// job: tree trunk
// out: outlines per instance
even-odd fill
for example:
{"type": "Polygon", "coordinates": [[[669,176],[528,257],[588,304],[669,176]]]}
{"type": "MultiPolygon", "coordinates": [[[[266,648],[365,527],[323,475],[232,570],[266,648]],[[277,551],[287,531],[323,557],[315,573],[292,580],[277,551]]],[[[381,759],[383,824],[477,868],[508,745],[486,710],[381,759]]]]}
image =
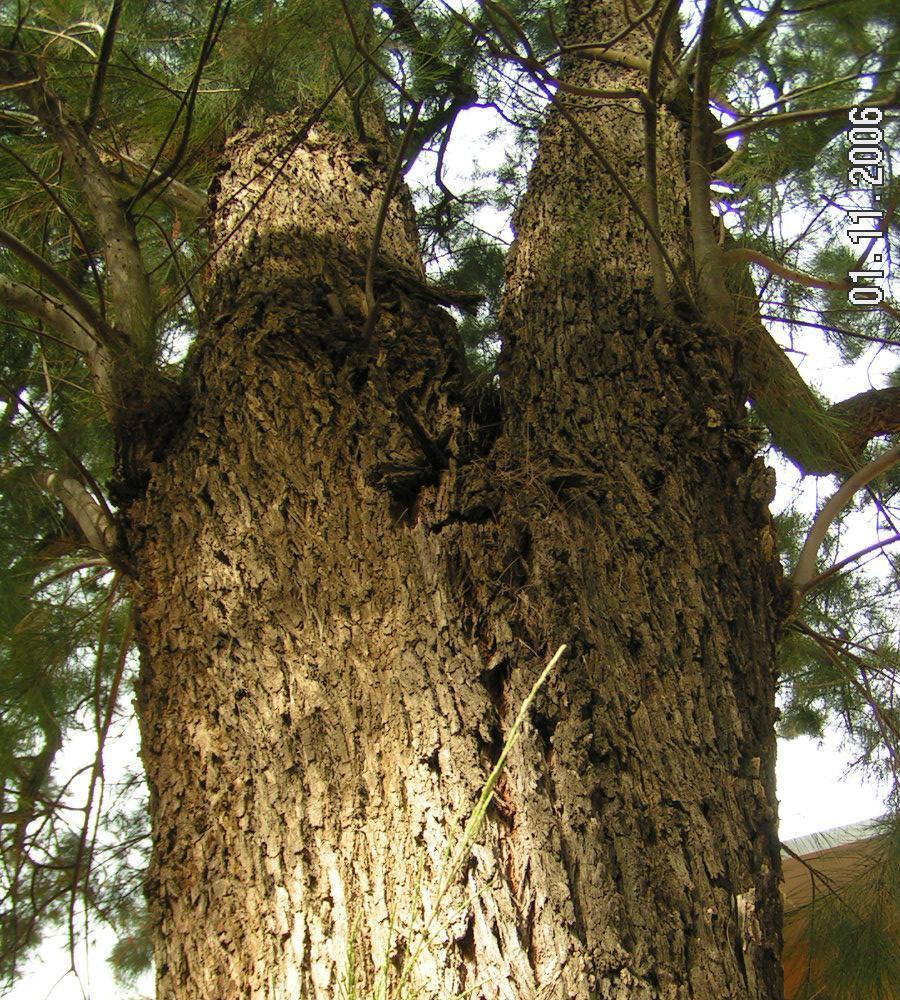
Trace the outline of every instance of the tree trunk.
{"type": "MultiPolygon", "coordinates": [[[[156,922],[159,998],[378,996],[379,984],[407,982],[407,996],[496,998],[774,1000],[781,996],[779,870],[774,787],[774,639],[779,573],[767,508],[772,485],[744,425],[744,397],[731,348],[709,329],[680,321],[656,304],[646,234],[567,122],[552,114],[520,213],[503,317],[502,403],[469,383],[453,323],[424,284],[407,198],[394,199],[380,247],[374,323],[364,290],[367,258],[389,168],[355,142],[319,126],[294,150],[290,119],[233,138],[216,198],[214,240],[238,227],[210,270],[205,325],[190,360],[190,423],[131,514],[144,664],[139,701],[153,809],[154,856],[148,888],[156,922]],[[477,844],[458,870],[447,865],[516,712],[555,647],[569,643],[508,762],[477,844]]],[[[677,120],[661,122],[662,228],[673,260],[684,263],[683,136],[677,120]]],[[[640,115],[589,107],[577,117],[633,184],[643,176],[640,115]]],[[[576,63],[568,78],[599,87],[609,66],[576,63]]],[[[584,40],[599,26],[575,6],[568,37],[584,40]]]]}

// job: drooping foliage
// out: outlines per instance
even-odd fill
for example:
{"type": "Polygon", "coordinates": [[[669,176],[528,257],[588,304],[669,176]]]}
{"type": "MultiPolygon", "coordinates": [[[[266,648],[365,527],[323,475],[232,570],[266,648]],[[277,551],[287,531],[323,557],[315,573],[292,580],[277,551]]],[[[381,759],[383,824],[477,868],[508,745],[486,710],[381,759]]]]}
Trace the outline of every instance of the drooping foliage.
{"type": "MultiPolygon", "coordinates": [[[[136,777],[123,782],[131,797],[106,788],[102,763],[105,740],[129,717],[137,660],[128,601],[128,553],[115,544],[115,517],[134,497],[124,452],[138,425],[165,436],[155,402],[162,394],[172,417],[193,333],[216,303],[203,301],[203,267],[215,252],[203,224],[211,184],[228,134],[299,106],[302,123],[286,158],[318,120],[371,142],[415,188],[424,257],[434,278],[479,302],[459,322],[473,366],[492,381],[509,214],[522,190],[546,105],[617,100],[559,88],[563,3],[324,0],[315,4],[266,0],[0,4],[0,339],[0,550],[0,880],[0,974],[10,980],[46,927],[62,923],[75,935],[85,915],[111,923],[122,936],[113,958],[125,975],[137,973],[148,954],[139,876],[148,842],[136,777]],[[129,264],[111,256],[118,228],[135,237],[143,283],[138,295],[123,294],[129,264]],[[474,170],[470,150],[476,128],[506,147],[503,160],[474,170]],[[87,731],[98,750],[74,765],[65,748],[87,731]],[[110,217],[100,212],[97,177],[115,197],[110,217]]],[[[892,0],[722,1],[702,37],[703,2],[682,4],[678,56],[654,60],[656,17],[678,5],[658,1],[635,13],[629,36],[645,38],[646,60],[622,53],[623,38],[598,39],[593,57],[622,66],[660,106],[690,122],[699,63],[712,62],[705,122],[711,141],[711,198],[747,340],[748,395],[777,449],[808,472],[846,477],[886,447],[880,437],[900,428],[897,395],[883,390],[842,408],[806,387],[780,348],[756,331],[762,317],[781,345],[812,354],[831,343],[845,364],[898,347],[896,307],[873,309],[849,304],[847,275],[896,254],[900,85],[900,11],[892,0]],[[878,107],[884,180],[878,188],[849,191],[849,108],[878,107]],[[847,240],[847,208],[868,208],[879,193],[885,237],[853,244],[847,240]]],[[[888,779],[898,808],[897,573],[888,544],[897,534],[897,471],[869,484],[830,528],[816,577],[793,594],[782,647],[784,734],[819,733],[837,719],[865,766],[888,779]],[[856,559],[827,574],[827,566],[869,546],[873,572],[859,573],[856,559]]],[[[781,520],[785,566],[792,572],[813,519],[789,510],[781,520]]],[[[862,959],[849,966],[858,996],[887,996],[862,959]]],[[[821,920],[821,942],[846,933],[846,922],[821,920]]]]}

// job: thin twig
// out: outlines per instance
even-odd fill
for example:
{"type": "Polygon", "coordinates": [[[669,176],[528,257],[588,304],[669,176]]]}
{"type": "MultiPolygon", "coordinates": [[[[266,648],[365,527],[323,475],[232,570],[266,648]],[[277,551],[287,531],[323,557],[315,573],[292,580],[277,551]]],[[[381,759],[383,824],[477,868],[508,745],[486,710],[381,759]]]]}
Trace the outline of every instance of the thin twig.
{"type": "Polygon", "coordinates": [[[876,542],[834,564],[827,570],[819,574],[809,581],[805,588],[806,592],[810,590],[831,577],[847,566],[859,560],[872,552],[883,548],[900,540],[900,532],[876,542]]]}
{"type": "Polygon", "coordinates": [[[191,82],[163,140],[159,145],[156,153],[149,167],[145,180],[129,201],[129,206],[133,208],[140,198],[175,174],[186,151],[190,135],[196,98],[203,71],[215,47],[219,35],[230,10],[231,0],[216,0],[191,82]],[[157,172],[157,166],[165,148],[174,131],[183,111],[185,112],[185,121],[179,143],[171,161],[166,168],[157,172]]]}
{"type": "Polygon", "coordinates": [[[378,309],[374,291],[374,279],[376,263],[388,211],[402,173],[406,148],[416,124],[423,102],[419,101],[413,107],[394,159],[385,187],[381,201],[367,261],[365,280],[365,294],[368,313],[362,337],[364,344],[369,342],[376,322],[378,309]]]}
{"type": "MultiPolygon", "coordinates": [[[[748,115],[745,120],[715,130],[712,134],[714,138],[727,138],[805,120],[822,119],[845,116],[848,112],[856,108],[857,104],[848,104],[830,108],[823,107],[790,112],[767,116],[754,120],[757,116],[755,113],[748,115]]],[[[900,101],[895,93],[884,98],[867,102],[867,107],[883,109],[895,109],[900,101]]]]}
{"type": "Polygon", "coordinates": [[[86,134],[90,132],[94,126],[99,112],[102,95],[117,28],[123,5],[123,0],[114,0],[112,5],[105,29],[94,77],[83,127],[86,134]]]}

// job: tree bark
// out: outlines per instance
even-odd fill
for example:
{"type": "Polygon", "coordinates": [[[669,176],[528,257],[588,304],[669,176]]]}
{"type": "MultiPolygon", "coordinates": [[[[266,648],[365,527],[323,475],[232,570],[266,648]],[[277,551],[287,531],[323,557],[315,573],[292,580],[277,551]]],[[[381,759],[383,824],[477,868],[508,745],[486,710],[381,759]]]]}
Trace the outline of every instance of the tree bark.
{"type": "MultiPolygon", "coordinates": [[[[451,318],[428,301],[408,199],[399,195],[388,214],[376,274],[377,318],[367,322],[366,262],[389,167],[353,140],[318,127],[290,154],[291,119],[233,137],[215,197],[213,241],[236,229],[210,269],[204,326],[189,365],[192,405],[188,425],[130,513],[143,657],[139,702],[153,810],[154,855],[148,888],[156,922],[159,998],[378,996],[378,983],[408,981],[408,996],[497,998],[775,1000],[781,996],[779,868],[774,785],[774,645],[780,577],[767,505],[773,486],[747,431],[734,347],[711,331],[659,311],[646,234],[565,119],[553,113],[544,129],[508,272],[500,397],[471,385],[451,318]],[[448,860],[523,699],[556,646],[570,644],[511,755],[477,844],[441,896],[448,860]]],[[[666,115],[660,125],[661,225],[672,258],[684,264],[684,137],[681,124],[666,115]]],[[[592,105],[576,112],[596,142],[615,150],[628,184],[643,176],[640,115],[592,105]]],[[[587,3],[570,11],[569,40],[588,41],[609,29],[587,3]]],[[[598,87],[617,69],[587,61],[569,64],[570,78],[598,87]]]]}

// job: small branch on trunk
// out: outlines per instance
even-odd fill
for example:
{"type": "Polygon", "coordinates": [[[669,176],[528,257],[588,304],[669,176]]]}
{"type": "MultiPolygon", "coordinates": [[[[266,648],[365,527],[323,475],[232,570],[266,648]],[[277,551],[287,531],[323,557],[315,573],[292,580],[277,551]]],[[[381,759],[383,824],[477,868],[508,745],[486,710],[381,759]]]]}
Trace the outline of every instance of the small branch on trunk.
{"type": "Polygon", "coordinates": [[[57,471],[43,471],[36,474],[36,479],[41,487],[61,502],[78,526],[88,547],[110,558],[116,549],[118,534],[115,523],[108,513],[78,480],[57,471]]]}
{"type": "Polygon", "coordinates": [[[720,0],[707,0],[701,24],[694,78],[688,172],[689,176],[689,211],[697,282],[704,311],[713,321],[728,331],[734,328],[735,304],[725,284],[722,251],[715,234],[710,207],[710,199],[712,131],[710,126],[709,105],[711,74],[715,59],[714,30],[720,0]]]}
{"type": "Polygon", "coordinates": [[[409,392],[396,396],[395,405],[398,413],[431,466],[436,471],[442,471],[448,468],[448,457],[439,443],[433,441],[409,405],[409,392]]]}
{"type": "Polygon", "coordinates": [[[62,302],[27,285],[11,281],[0,275],[0,301],[12,308],[35,317],[54,331],[64,344],[84,356],[90,369],[98,395],[104,401],[109,401],[111,390],[112,358],[97,333],[83,318],[76,315],[62,302]]]}
{"type": "Polygon", "coordinates": [[[634,30],[642,25],[654,15],[662,2],[662,0],[654,0],[646,9],[642,11],[624,28],[611,38],[603,42],[597,43],[597,47],[603,49],[608,49],[620,42],[630,35],[634,30]]]}
{"type": "Polygon", "coordinates": [[[900,446],[895,446],[873,460],[849,478],[826,504],[815,520],[808,534],[791,579],[792,585],[801,595],[807,591],[816,577],[816,561],[819,550],[831,525],[840,512],[847,506],[859,490],[864,488],[878,476],[892,467],[900,460],[900,446]]]}
{"type": "Polygon", "coordinates": [[[590,43],[577,45],[564,45],[556,52],[547,57],[549,59],[570,54],[614,65],[647,73],[650,71],[650,64],[645,58],[613,48],[607,48],[590,43]]]}
{"type": "Polygon", "coordinates": [[[549,72],[542,61],[532,57],[524,57],[512,50],[500,49],[492,45],[491,50],[493,55],[513,62],[528,70],[535,80],[555,88],[559,92],[601,100],[637,100],[646,108],[649,99],[647,93],[639,89],[614,89],[587,87],[568,83],[549,72]]]}
{"type": "MultiPolygon", "coordinates": [[[[206,215],[208,206],[206,197],[186,184],[170,177],[165,179],[164,184],[158,196],[160,201],[170,209],[188,217],[199,220],[206,215]]],[[[151,176],[154,180],[161,177],[162,172],[154,170],[142,162],[119,151],[104,150],[103,155],[109,157],[106,163],[112,177],[133,191],[139,189],[145,178],[151,176]]]]}
{"type": "MultiPolygon", "coordinates": [[[[837,291],[849,291],[853,286],[849,280],[839,281],[831,279],[823,279],[790,267],[760,252],[747,248],[736,248],[724,252],[724,263],[751,263],[763,267],[771,273],[809,288],[837,291]]],[[[900,308],[888,302],[882,302],[877,308],[893,318],[900,320],[900,308]]]]}

